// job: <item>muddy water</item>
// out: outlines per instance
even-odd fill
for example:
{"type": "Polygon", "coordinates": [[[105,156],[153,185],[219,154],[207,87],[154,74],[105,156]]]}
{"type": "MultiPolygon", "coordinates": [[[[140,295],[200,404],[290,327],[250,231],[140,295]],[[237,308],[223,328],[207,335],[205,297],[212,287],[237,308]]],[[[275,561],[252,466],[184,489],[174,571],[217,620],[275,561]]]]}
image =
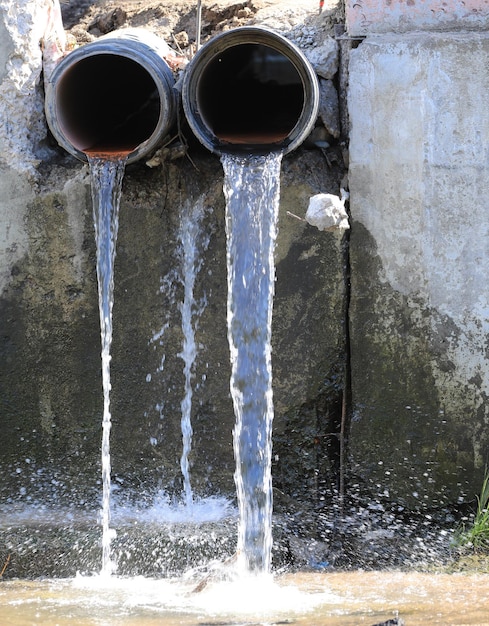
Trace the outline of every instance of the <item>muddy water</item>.
{"type": "Polygon", "coordinates": [[[340,626],[372,625],[398,617],[408,626],[441,625],[446,626],[489,625],[489,575],[448,574],[438,575],[391,572],[354,572],[323,574],[296,574],[258,581],[211,582],[199,593],[193,593],[196,580],[174,580],[77,578],[72,580],[6,581],[0,583],[0,623],[4,626],[142,626],[231,626],[289,624],[301,626],[340,626]]]}

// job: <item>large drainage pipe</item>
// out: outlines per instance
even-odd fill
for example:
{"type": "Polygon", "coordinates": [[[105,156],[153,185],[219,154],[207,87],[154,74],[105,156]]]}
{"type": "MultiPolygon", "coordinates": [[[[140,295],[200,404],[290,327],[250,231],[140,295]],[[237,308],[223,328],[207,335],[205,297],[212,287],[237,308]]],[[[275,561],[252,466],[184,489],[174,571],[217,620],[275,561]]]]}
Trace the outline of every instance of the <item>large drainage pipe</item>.
{"type": "Polygon", "coordinates": [[[183,106],[189,125],[202,144],[210,150],[219,154],[226,152],[265,152],[273,150],[291,151],[300,145],[312,130],[318,114],[319,92],[317,77],[308,60],[297,47],[281,35],[261,27],[241,27],[218,35],[199,50],[186,70],[182,90],[183,106]]]}
{"type": "Polygon", "coordinates": [[[47,80],[45,110],[48,124],[57,142],[67,151],[81,160],[87,161],[87,154],[94,153],[107,155],[124,153],[128,154],[127,163],[133,162],[152,152],[159,145],[174,123],[177,105],[173,73],[164,58],[171,52],[165,41],[143,29],[122,29],[76,49],[61,60],[47,80]]]}

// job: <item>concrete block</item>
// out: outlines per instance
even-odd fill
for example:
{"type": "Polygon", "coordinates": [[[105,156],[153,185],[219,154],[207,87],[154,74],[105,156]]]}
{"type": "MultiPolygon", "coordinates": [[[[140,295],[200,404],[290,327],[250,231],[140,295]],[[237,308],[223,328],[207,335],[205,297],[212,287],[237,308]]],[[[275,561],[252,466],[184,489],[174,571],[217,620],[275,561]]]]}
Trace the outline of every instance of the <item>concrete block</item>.
{"type": "Polygon", "coordinates": [[[402,36],[390,35],[368,38],[351,54],[349,104],[351,124],[350,161],[350,206],[353,220],[351,242],[351,324],[354,421],[352,425],[352,453],[360,473],[394,497],[411,500],[416,504],[440,504],[478,491],[478,482],[469,486],[489,460],[489,368],[487,360],[487,338],[489,331],[487,276],[489,272],[489,213],[486,208],[489,189],[489,109],[485,104],[489,90],[489,37],[488,33],[417,34],[402,36]]]}
{"type": "Polygon", "coordinates": [[[0,119],[0,165],[12,168],[20,172],[26,172],[35,177],[35,168],[45,152],[42,144],[46,136],[43,95],[41,84],[43,57],[43,49],[45,45],[50,60],[57,45],[62,45],[57,39],[56,33],[63,39],[63,31],[60,23],[59,4],[57,0],[21,0],[10,4],[9,11],[0,7],[0,101],[2,105],[2,115],[0,119]]]}
{"type": "Polygon", "coordinates": [[[487,30],[489,23],[489,6],[486,2],[479,0],[466,0],[462,2],[457,0],[391,0],[347,0],[345,9],[348,33],[353,36],[364,36],[370,34],[395,32],[400,33],[418,31],[452,31],[471,30],[482,31],[487,30]]]}

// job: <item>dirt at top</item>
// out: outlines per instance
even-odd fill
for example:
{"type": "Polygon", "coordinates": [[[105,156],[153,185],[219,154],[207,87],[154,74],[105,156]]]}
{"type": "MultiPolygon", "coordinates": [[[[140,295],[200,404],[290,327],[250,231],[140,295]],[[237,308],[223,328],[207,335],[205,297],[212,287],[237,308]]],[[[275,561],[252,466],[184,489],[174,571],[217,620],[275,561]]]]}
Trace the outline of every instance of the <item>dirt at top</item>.
{"type": "MultiPolygon", "coordinates": [[[[198,4],[196,0],[66,0],[61,4],[64,27],[72,37],[72,45],[86,43],[100,36],[124,27],[140,27],[149,29],[165,39],[174,50],[188,57],[194,52],[197,30],[197,10],[198,4]]],[[[331,34],[335,24],[344,22],[343,0],[325,0],[321,12],[319,0],[219,0],[207,2],[203,0],[201,4],[201,38],[202,44],[216,34],[239,26],[252,25],[262,25],[270,27],[295,40],[300,45],[316,45],[323,35],[331,34]]]]}

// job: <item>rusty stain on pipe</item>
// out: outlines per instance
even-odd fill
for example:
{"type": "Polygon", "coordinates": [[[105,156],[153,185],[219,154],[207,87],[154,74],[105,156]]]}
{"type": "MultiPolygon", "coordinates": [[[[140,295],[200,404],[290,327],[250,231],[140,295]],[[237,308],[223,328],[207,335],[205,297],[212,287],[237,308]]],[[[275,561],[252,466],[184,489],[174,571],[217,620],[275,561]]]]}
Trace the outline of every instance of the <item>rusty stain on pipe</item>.
{"type": "Polygon", "coordinates": [[[303,142],[314,126],[318,114],[319,92],[317,77],[309,62],[299,49],[284,37],[268,29],[260,27],[242,27],[225,32],[211,40],[198,51],[186,70],[183,83],[182,96],[184,110],[190,126],[201,143],[213,152],[264,152],[272,150],[291,151],[303,142]]]}

